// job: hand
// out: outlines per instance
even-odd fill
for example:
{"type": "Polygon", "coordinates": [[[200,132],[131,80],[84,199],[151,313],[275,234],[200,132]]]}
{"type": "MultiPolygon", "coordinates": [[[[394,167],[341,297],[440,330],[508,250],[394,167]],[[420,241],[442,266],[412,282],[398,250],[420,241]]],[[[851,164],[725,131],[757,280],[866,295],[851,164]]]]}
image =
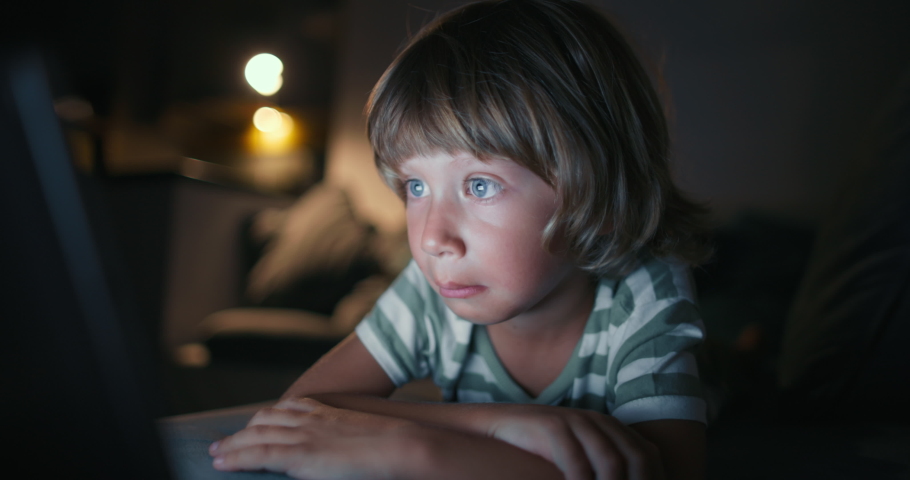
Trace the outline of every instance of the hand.
{"type": "Polygon", "coordinates": [[[209,452],[214,458],[213,465],[218,470],[264,470],[287,473],[291,477],[302,479],[369,478],[394,477],[395,459],[408,450],[397,441],[404,439],[409,428],[418,427],[410,421],[334,408],[308,398],[291,398],[280,402],[274,407],[261,410],[253,417],[245,429],[211,445],[209,452]]]}
{"type": "Polygon", "coordinates": [[[488,426],[487,435],[541,456],[555,464],[569,480],[596,478],[600,480],[626,479],[635,480],[663,480],[664,474],[658,449],[632,429],[622,424],[613,417],[586,410],[558,407],[526,405],[508,405],[498,409],[488,426]]]}

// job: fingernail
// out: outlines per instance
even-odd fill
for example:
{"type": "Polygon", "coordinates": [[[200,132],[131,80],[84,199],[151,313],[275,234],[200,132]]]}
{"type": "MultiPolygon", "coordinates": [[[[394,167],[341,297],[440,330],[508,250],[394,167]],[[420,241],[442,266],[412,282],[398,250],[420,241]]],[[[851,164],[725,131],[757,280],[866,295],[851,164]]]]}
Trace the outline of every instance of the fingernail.
{"type": "Polygon", "coordinates": [[[224,458],[222,457],[216,457],[213,461],[213,466],[217,468],[222,466],[224,462],[224,458]]]}
{"type": "Polygon", "coordinates": [[[216,451],[220,443],[220,441],[216,441],[212,443],[209,448],[209,452],[212,452],[216,451]]]}

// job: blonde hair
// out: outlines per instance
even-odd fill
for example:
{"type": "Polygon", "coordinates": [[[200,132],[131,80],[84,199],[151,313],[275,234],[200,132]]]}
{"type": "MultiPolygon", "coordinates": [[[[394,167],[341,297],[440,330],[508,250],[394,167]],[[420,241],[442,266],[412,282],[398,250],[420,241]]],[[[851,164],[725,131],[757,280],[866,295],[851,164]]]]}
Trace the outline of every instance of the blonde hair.
{"type": "Polygon", "coordinates": [[[402,160],[439,151],[469,153],[481,159],[506,157],[533,171],[555,189],[560,204],[543,233],[544,247],[549,249],[556,234],[563,236],[578,265],[596,275],[615,275],[627,272],[642,251],[657,256],[673,255],[690,263],[699,263],[711,255],[702,218],[707,209],[685,199],[672,182],[667,159],[669,139],[663,108],[648,76],[626,40],[606,17],[585,4],[571,1],[507,0],[479,2],[449,12],[422,29],[403,49],[375,86],[368,104],[368,130],[377,166],[389,185],[402,195],[403,188],[396,170],[402,160]]]}

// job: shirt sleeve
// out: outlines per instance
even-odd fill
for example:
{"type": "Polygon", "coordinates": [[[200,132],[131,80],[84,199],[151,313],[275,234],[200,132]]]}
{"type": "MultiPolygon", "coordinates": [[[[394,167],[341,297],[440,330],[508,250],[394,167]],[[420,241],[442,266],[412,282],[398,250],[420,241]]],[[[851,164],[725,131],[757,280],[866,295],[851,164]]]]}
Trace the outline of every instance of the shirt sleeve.
{"type": "Polygon", "coordinates": [[[431,371],[428,348],[433,344],[428,337],[427,326],[424,320],[424,312],[426,304],[425,290],[429,287],[416,264],[412,261],[379,299],[371,312],[358,324],[355,331],[363,344],[397,387],[413,380],[427,377],[431,371]]]}
{"type": "Polygon", "coordinates": [[[687,286],[676,290],[677,295],[660,298],[663,288],[655,284],[648,293],[636,295],[634,305],[612,323],[616,339],[610,356],[611,360],[608,372],[608,384],[613,387],[607,407],[611,414],[625,424],[664,419],[684,419],[706,423],[706,407],[694,352],[704,339],[704,326],[688,285],[688,271],[670,272],[676,279],[677,286],[687,286]]]}

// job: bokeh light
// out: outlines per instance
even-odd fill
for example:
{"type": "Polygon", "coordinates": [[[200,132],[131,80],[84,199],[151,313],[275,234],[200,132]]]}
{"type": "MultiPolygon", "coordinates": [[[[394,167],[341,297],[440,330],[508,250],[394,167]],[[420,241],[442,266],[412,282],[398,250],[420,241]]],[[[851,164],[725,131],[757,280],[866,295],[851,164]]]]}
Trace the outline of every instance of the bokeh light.
{"type": "Polygon", "coordinates": [[[265,53],[261,53],[251,58],[248,62],[245,68],[245,78],[252,88],[264,96],[270,96],[276,93],[281,87],[283,83],[283,64],[279,58],[271,54],[265,53]]]}
{"type": "Polygon", "coordinates": [[[273,107],[261,107],[253,114],[252,125],[247,137],[248,143],[248,151],[256,155],[265,155],[284,154],[298,147],[302,138],[300,129],[292,116],[273,107]]]}
{"type": "Polygon", "coordinates": [[[253,116],[253,124],[260,132],[277,132],[282,128],[286,115],[271,107],[261,107],[256,110],[253,116]]]}

